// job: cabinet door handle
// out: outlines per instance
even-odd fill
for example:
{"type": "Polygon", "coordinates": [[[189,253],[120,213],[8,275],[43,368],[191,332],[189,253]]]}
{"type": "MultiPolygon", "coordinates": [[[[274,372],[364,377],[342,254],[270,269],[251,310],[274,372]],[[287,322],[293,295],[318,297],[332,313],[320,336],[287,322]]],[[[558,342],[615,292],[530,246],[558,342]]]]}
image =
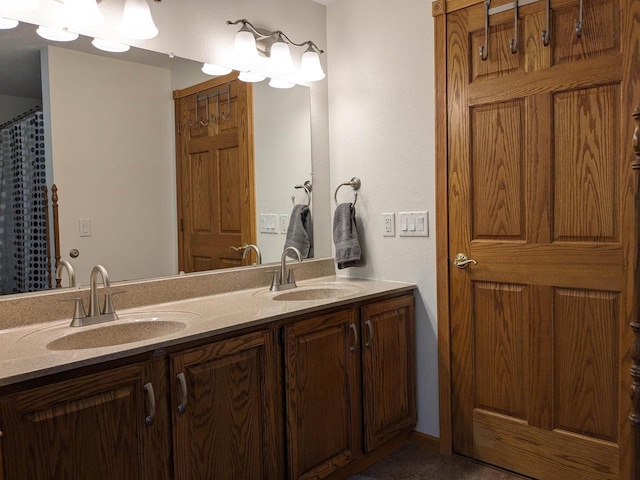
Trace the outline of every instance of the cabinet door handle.
{"type": "Polygon", "coordinates": [[[181,396],[181,403],[178,405],[177,410],[179,414],[184,414],[186,410],[187,404],[187,390],[186,379],[184,373],[180,373],[176,376],[179,383],[181,396]]]}
{"type": "Polygon", "coordinates": [[[350,351],[353,352],[356,350],[358,342],[358,332],[355,323],[351,323],[349,326],[352,331],[353,331],[354,335],[354,342],[350,348],[350,351]]]}
{"type": "Polygon", "coordinates": [[[365,324],[368,328],[369,336],[368,340],[365,342],[365,346],[370,349],[373,343],[373,329],[371,320],[366,320],[365,324]]]}
{"type": "Polygon", "coordinates": [[[152,383],[150,382],[144,385],[144,390],[147,395],[148,403],[148,414],[145,418],[145,422],[147,426],[151,426],[154,423],[156,411],[156,404],[154,391],[152,383]]]}

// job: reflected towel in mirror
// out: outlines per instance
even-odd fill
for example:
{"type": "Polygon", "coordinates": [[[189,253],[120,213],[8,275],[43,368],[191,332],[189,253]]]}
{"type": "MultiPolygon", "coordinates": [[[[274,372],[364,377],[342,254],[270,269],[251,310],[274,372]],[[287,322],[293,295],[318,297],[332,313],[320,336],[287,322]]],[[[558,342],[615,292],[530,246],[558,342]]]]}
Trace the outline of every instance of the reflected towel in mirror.
{"type": "MultiPolygon", "coordinates": [[[[310,210],[308,206],[303,204],[296,204],[291,213],[289,225],[287,231],[284,248],[291,246],[297,248],[300,252],[303,258],[313,258],[313,224],[310,210]]],[[[296,258],[292,253],[288,253],[289,258],[296,258]]]]}

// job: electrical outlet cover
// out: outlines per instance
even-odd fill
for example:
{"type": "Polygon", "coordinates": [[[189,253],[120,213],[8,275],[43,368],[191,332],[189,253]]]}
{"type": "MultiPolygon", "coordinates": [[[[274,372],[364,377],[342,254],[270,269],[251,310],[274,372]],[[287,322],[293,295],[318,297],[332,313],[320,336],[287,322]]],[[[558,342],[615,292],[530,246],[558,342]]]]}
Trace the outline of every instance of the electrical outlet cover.
{"type": "Polygon", "coordinates": [[[395,213],[383,213],[383,236],[391,237],[395,237],[395,213]]]}

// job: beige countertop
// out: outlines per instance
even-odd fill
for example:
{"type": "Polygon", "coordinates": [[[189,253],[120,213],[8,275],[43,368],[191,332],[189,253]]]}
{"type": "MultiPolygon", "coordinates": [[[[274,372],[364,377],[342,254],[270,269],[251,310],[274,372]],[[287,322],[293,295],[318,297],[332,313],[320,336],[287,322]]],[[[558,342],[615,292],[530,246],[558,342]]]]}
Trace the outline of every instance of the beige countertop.
{"type": "Polygon", "coordinates": [[[256,288],[122,310],[118,310],[117,296],[114,301],[119,320],[91,326],[69,327],[73,306],[69,304],[69,318],[0,329],[0,387],[43,376],[116,359],[123,358],[216,335],[272,322],[301,314],[311,313],[335,306],[347,305],[392,293],[411,292],[416,285],[406,283],[325,276],[298,282],[298,288],[281,292],[270,292],[267,287],[256,288]],[[113,345],[67,350],[51,350],[51,342],[59,343],[70,339],[64,338],[81,332],[102,329],[98,335],[93,337],[108,344],[112,335],[126,335],[127,325],[146,321],[150,336],[155,336],[154,327],[162,327],[162,322],[180,322],[163,325],[171,327],[166,334],[149,339],[113,345]],[[333,292],[330,297],[312,300],[278,300],[273,297],[291,292],[303,292],[320,289],[333,292]]]}

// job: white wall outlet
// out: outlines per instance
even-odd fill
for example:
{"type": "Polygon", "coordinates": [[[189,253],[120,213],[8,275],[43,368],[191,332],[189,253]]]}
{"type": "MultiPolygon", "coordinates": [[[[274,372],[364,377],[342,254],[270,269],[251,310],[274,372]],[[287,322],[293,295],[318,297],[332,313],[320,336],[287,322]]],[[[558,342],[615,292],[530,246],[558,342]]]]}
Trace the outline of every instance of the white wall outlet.
{"type": "Polygon", "coordinates": [[[412,236],[428,237],[429,235],[428,211],[419,211],[417,212],[399,212],[400,231],[399,234],[402,237],[412,236]]]}
{"type": "Polygon", "coordinates": [[[260,233],[278,234],[277,226],[278,218],[278,214],[260,214],[260,233]]]}
{"type": "Polygon", "coordinates": [[[289,218],[288,214],[280,214],[279,217],[279,229],[281,234],[286,234],[288,229],[289,223],[289,218]]]}
{"type": "Polygon", "coordinates": [[[395,237],[395,213],[382,213],[383,221],[383,236],[390,237],[395,237]]]}

